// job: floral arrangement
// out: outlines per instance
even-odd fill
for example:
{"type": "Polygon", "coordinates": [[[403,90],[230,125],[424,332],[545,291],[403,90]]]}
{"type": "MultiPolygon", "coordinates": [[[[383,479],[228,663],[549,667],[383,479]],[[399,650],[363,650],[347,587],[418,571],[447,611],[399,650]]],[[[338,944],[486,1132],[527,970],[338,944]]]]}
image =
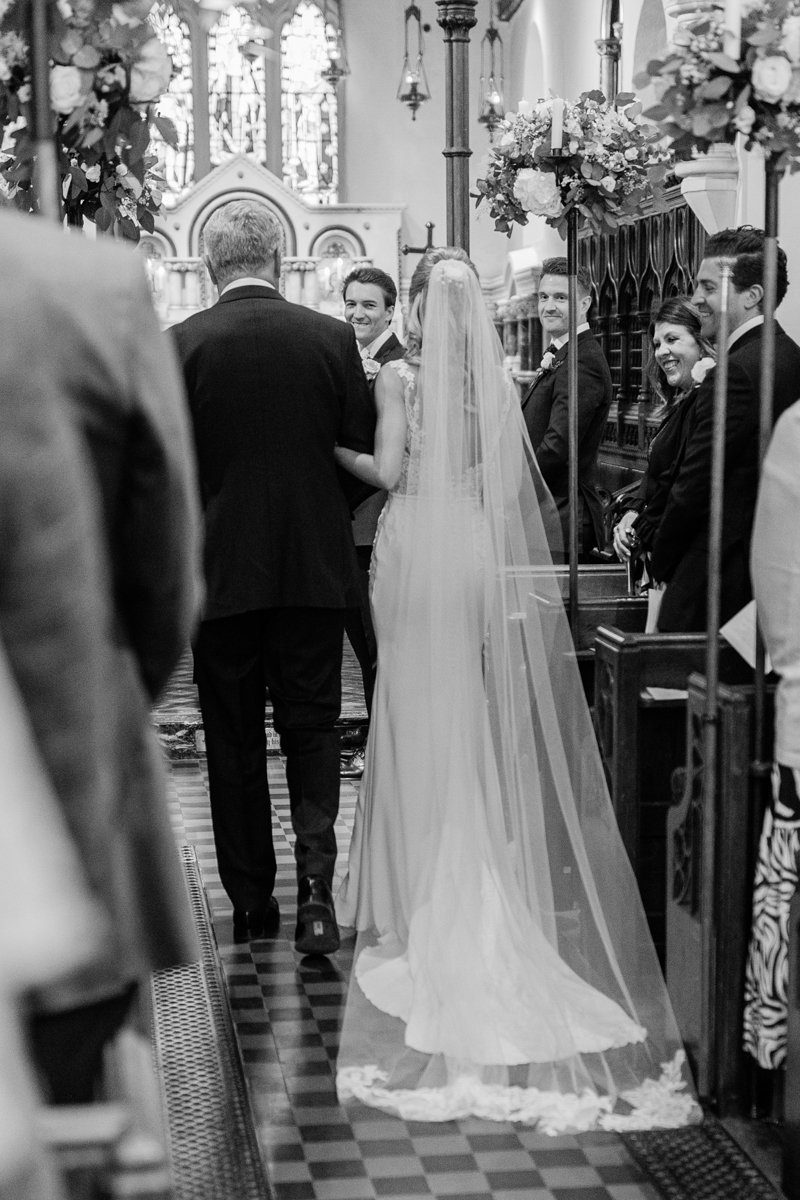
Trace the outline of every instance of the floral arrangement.
{"type": "Polygon", "coordinates": [[[712,142],[732,142],[739,131],[747,136],[746,149],[761,146],[767,154],[777,156],[779,168],[800,168],[800,0],[740,0],[736,30],[727,29],[725,14],[720,7],[677,27],[665,59],[652,61],[636,85],[654,81],[660,101],[644,115],[658,122],[677,155],[688,157],[693,150],[706,151],[712,142]]]}
{"type": "Polygon", "coordinates": [[[508,113],[498,129],[499,138],[491,153],[486,177],[477,181],[477,206],[487,200],[497,230],[510,235],[514,224],[526,225],[531,214],[543,217],[565,237],[569,212],[576,211],[579,227],[586,224],[599,233],[612,231],[622,223],[632,221],[644,199],[657,193],[667,173],[669,155],[654,143],[662,135],[642,118],[641,107],[630,94],[620,95],[613,107],[599,90],[583,93],[574,104],[558,99],[540,99],[534,106],[522,99],[516,113],[508,113]],[[554,145],[561,149],[559,154],[553,154],[554,145]]]}
{"type": "MultiPolygon", "coordinates": [[[[155,114],[154,103],[169,84],[172,68],[170,58],[147,19],[154,0],[60,0],[48,8],[50,35],[50,102],[58,152],[64,213],[69,224],[82,225],[85,219],[95,222],[98,228],[138,242],[141,230],[152,231],[161,204],[164,181],[155,171],[156,157],[148,153],[152,124],[173,146],[178,138],[171,122],[155,114]]],[[[0,180],[0,186],[19,208],[30,211],[35,203],[31,182],[35,152],[31,103],[31,62],[26,29],[14,26],[14,18],[23,21],[22,4],[11,0],[0,0],[0,180]]]]}

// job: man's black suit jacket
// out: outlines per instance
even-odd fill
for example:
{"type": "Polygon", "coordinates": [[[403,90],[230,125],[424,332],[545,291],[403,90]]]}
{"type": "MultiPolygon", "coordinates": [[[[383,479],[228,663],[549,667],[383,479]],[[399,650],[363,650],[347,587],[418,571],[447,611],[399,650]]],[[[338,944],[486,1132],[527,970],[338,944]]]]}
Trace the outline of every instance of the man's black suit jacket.
{"type": "MultiPolygon", "coordinates": [[[[372,546],[379,516],[386,499],[386,492],[382,490],[375,490],[364,484],[358,497],[358,502],[353,515],[353,538],[357,546],[372,546]]],[[[382,365],[388,362],[403,359],[405,352],[405,347],[393,332],[374,354],[374,360],[382,365]]],[[[374,389],[375,378],[369,384],[371,393],[374,389]]]]}
{"type": "Polygon", "coordinates": [[[204,564],[207,590],[204,620],[265,608],[302,606],[343,608],[357,603],[357,566],[348,507],[334,460],[335,443],[371,453],[376,417],[351,325],[285,301],[275,289],[250,284],[225,293],[214,307],[196,314],[172,329],[185,379],[193,426],[205,523],[204,564]]]}
{"type": "MultiPolygon", "coordinates": [[[[682,457],[650,551],[653,577],[667,584],[658,619],[659,630],[670,631],[704,630],[706,625],[707,566],[713,421],[714,372],[710,372],[700,387],[688,417],[682,457]]],[[[752,594],[749,572],[749,551],[759,478],[759,413],[762,325],[745,332],[731,347],[728,362],[727,410],[725,434],[725,466],[722,538],[722,573],[721,618],[723,622],[748,602],[752,594]]],[[[773,420],[800,396],[800,347],[777,325],[773,420]]]]}
{"type": "MultiPolygon", "coordinates": [[[[523,399],[523,412],[526,425],[542,476],[556,503],[561,518],[565,548],[568,544],[569,522],[568,412],[568,375],[567,364],[568,342],[555,353],[553,367],[535,378],[523,399]]],[[[602,504],[596,485],[596,460],[612,398],[612,383],[610,371],[600,345],[590,331],[584,330],[577,338],[578,366],[578,479],[579,499],[591,514],[597,546],[603,544],[602,504]]],[[[583,546],[585,552],[592,546],[583,546]]]]}

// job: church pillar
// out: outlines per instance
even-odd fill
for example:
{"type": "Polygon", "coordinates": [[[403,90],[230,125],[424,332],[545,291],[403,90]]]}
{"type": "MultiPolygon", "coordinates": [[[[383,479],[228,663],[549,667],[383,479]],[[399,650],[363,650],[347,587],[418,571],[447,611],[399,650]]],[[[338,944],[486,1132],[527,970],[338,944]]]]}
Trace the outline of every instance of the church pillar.
{"type": "Polygon", "coordinates": [[[443,152],[446,159],[447,243],[452,246],[459,246],[469,253],[469,159],[471,152],[469,145],[469,78],[468,57],[469,31],[477,22],[475,11],[477,0],[436,0],[439,13],[437,19],[444,32],[446,55],[446,146],[443,152]]]}

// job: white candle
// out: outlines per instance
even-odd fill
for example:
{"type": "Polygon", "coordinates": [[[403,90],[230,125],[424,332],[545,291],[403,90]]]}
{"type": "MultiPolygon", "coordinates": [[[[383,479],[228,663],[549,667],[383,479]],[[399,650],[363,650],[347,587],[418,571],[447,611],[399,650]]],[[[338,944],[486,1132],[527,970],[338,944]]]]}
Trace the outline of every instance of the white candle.
{"type": "Polygon", "coordinates": [[[742,20],[741,7],[741,0],[725,0],[724,17],[724,28],[723,51],[726,55],[738,62],[741,52],[741,24],[742,20]]]}
{"type": "Polygon", "coordinates": [[[551,150],[560,150],[563,145],[563,118],[565,101],[561,98],[554,98],[552,104],[551,143],[551,150]]]}

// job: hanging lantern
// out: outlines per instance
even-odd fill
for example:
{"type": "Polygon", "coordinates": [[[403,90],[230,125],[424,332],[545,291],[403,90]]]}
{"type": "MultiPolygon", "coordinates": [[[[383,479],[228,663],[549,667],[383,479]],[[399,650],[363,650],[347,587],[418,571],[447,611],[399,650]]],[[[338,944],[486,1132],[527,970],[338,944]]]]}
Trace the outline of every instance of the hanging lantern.
{"type": "Polygon", "coordinates": [[[345,51],[343,35],[338,7],[332,4],[330,13],[328,0],[325,0],[323,17],[325,26],[328,59],[328,63],[321,73],[321,78],[334,88],[340,80],[350,73],[345,51]]]}
{"type": "Polygon", "coordinates": [[[490,0],[490,22],[481,42],[481,59],[480,90],[478,106],[478,121],[488,128],[490,144],[493,142],[494,132],[500,122],[504,119],[505,111],[503,92],[504,82],[503,45],[499,32],[494,23],[494,0],[490,0]]]}
{"type": "Polygon", "coordinates": [[[416,117],[416,112],[422,103],[431,98],[423,61],[423,32],[420,9],[416,4],[410,4],[405,11],[405,34],[404,57],[400,83],[396,97],[411,110],[413,121],[416,117]],[[416,43],[416,55],[409,51],[409,42],[416,43]]]}

